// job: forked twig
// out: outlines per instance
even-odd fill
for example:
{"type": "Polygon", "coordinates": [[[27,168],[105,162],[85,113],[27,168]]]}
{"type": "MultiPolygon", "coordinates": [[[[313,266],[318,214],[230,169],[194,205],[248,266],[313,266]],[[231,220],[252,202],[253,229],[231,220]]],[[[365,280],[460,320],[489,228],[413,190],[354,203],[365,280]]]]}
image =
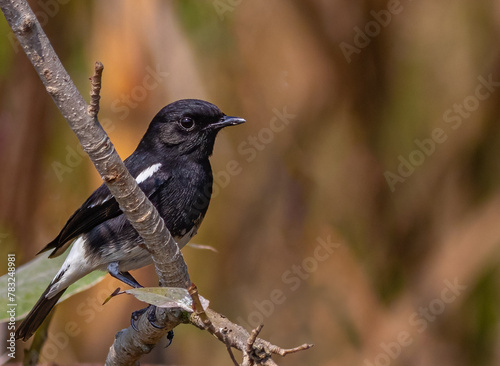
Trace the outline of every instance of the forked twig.
{"type": "Polygon", "coordinates": [[[94,68],[94,75],[89,78],[91,82],[90,100],[90,104],[88,107],[88,114],[92,117],[96,117],[99,111],[100,107],[99,108],[100,94],[101,86],[102,74],[104,67],[101,62],[97,61],[94,68]]]}

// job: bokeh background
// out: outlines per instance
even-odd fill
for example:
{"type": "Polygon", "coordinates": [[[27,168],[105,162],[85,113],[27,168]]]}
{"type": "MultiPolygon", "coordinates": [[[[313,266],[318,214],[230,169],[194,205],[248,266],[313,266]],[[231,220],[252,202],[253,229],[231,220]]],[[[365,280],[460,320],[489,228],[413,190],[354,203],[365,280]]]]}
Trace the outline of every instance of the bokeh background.
{"type": "MultiPolygon", "coordinates": [[[[483,1],[267,0],[91,1],[43,0],[30,2],[54,46],[80,91],[87,96],[94,60],[105,64],[100,119],[123,159],[132,152],[156,112],[171,101],[183,98],[202,98],[217,104],[227,114],[247,118],[247,124],[222,131],[211,160],[218,188],[195,243],[214,246],[218,253],[191,248],[183,249],[192,279],[215,309],[250,328],[264,321],[263,337],[287,348],[311,341],[315,348],[277,361],[284,365],[500,365],[500,163],[500,60],[499,55],[500,1],[483,1]]],[[[7,252],[16,252],[18,265],[27,261],[57,234],[67,218],[101,182],[87,158],[78,153],[78,142],[58,112],[2,18],[0,22],[0,249],[2,273],[6,271],[7,252]]],[[[60,304],[50,330],[54,339],[41,360],[60,363],[102,363],[116,331],[128,325],[130,313],[144,305],[127,296],[99,305],[120,283],[108,277],[97,286],[60,304]],[[65,322],[73,319],[81,331],[63,342],[65,322]]],[[[143,362],[171,365],[231,365],[224,346],[207,334],[189,326],[179,326],[171,348],[157,347],[143,362]]],[[[136,272],[139,282],[150,285],[157,283],[153,269],[147,268],[136,272]]]]}

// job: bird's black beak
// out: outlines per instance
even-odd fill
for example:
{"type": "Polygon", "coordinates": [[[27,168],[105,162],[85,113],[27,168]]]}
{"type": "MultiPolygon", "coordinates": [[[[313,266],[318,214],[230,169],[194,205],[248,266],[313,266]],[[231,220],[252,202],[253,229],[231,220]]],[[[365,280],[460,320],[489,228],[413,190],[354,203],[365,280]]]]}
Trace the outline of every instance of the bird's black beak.
{"type": "Polygon", "coordinates": [[[208,128],[213,129],[221,129],[228,126],[232,126],[244,123],[246,120],[238,117],[224,116],[218,121],[207,126],[208,128]]]}

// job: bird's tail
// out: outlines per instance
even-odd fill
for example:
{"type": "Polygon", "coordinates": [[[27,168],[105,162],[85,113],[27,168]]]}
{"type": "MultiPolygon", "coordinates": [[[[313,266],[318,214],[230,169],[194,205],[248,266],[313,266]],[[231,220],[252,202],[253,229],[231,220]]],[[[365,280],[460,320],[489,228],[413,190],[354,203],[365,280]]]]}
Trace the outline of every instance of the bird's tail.
{"type": "Polygon", "coordinates": [[[66,289],[61,290],[61,291],[49,298],[46,297],[52,287],[53,283],[52,282],[44,292],[35,305],[24,320],[16,331],[15,338],[18,339],[23,339],[23,341],[27,341],[36,331],[40,326],[49,313],[63,294],[66,289]]]}

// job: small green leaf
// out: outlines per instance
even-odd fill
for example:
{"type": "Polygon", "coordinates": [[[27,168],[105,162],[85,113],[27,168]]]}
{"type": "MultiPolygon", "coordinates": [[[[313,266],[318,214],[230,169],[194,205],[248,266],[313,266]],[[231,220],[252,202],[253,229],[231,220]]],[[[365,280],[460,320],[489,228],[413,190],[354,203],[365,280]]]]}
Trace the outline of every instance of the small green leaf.
{"type": "MultiPolygon", "coordinates": [[[[192,305],[192,300],[187,290],[183,288],[161,287],[150,287],[146,288],[139,288],[126,290],[124,293],[130,294],[142,301],[155,306],[163,308],[181,308],[188,312],[193,312],[192,305]]],[[[208,307],[209,301],[201,296],[200,295],[200,300],[204,309],[208,307]]]]}
{"type": "MultiPolygon", "coordinates": [[[[27,263],[17,268],[14,277],[10,276],[9,273],[0,277],[0,309],[15,309],[15,316],[16,320],[24,318],[50,283],[62,265],[69,251],[68,249],[66,253],[53,259],[48,259],[49,253],[44,253],[27,263]],[[8,292],[9,287],[14,291],[8,292]]],[[[106,273],[101,271],[95,271],[70,286],[61,299],[60,302],[95,285],[103,279],[106,273]]],[[[9,315],[2,311],[0,323],[9,321],[9,315]]]]}

